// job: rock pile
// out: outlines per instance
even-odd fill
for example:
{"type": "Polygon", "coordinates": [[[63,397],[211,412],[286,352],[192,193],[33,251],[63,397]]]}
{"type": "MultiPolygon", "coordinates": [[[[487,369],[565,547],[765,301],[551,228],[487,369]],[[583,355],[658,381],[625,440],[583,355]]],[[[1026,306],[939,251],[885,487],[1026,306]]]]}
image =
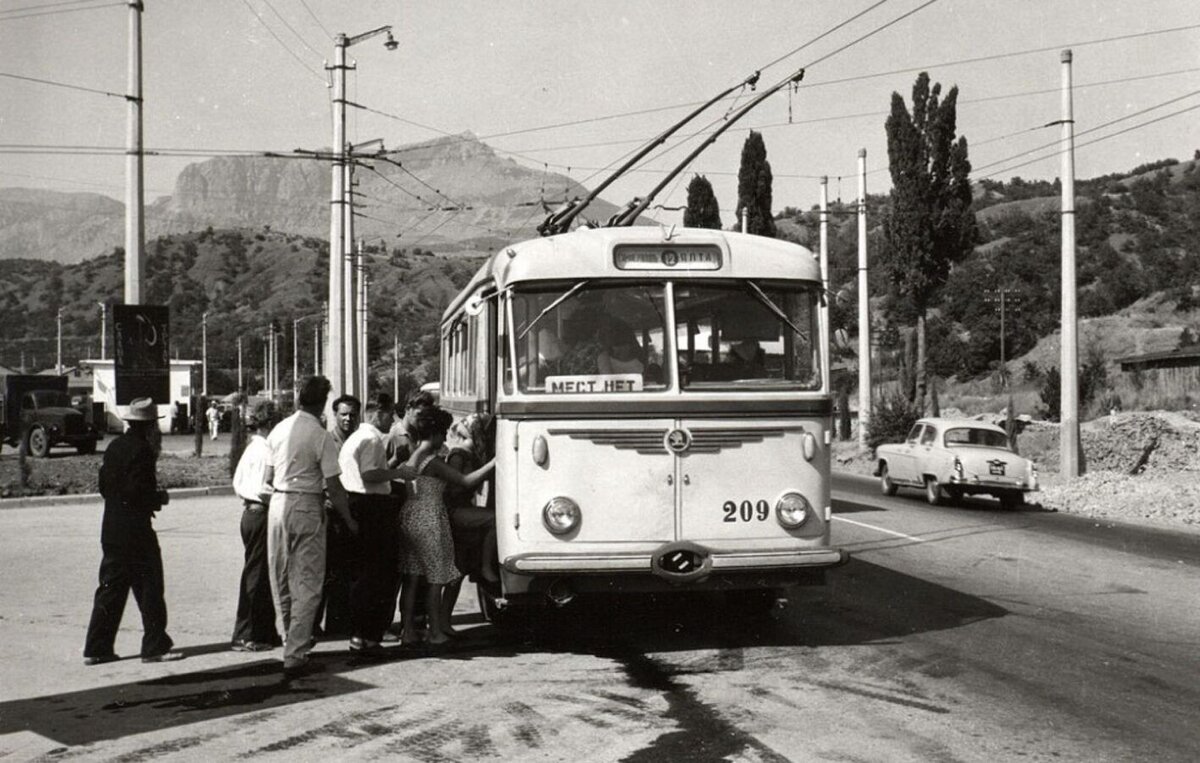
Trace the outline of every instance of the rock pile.
{"type": "Polygon", "coordinates": [[[1136,473],[1148,476],[1200,471],[1200,423],[1178,413],[1156,412],[1152,413],[1122,413],[1099,420],[1081,431],[1081,439],[1088,471],[1111,471],[1126,474],[1136,473]]]}

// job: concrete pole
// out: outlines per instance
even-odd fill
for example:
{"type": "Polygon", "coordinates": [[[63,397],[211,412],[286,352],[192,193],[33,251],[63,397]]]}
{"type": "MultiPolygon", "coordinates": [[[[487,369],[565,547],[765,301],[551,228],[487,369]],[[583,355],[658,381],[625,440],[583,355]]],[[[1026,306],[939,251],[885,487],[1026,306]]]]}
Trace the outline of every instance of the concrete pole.
{"type": "Polygon", "coordinates": [[[394,334],[393,349],[393,402],[398,405],[401,401],[399,399],[399,375],[398,352],[399,347],[398,338],[398,334],[394,334]]]}
{"type": "Polygon", "coordinates": [[[748,214],[747,210],[744,206],[742,209],[741,222],[741,233],[748,233],[748,214]]]}
{"type": "Polygon", "coordinates": [[[298,328],[301,319],[298,318],[293,320],[293,401],[294,411],[299,409],[298,399],[299,393],[299,335],[298,328]]]}
{"type": "Polygon", "coordinates": [[[57,327],[57,343],[56,366],[56,374],[61,376],[63,372],[62,332],[62,317],[63,313],[62,308],[58,308],[56,319],[57,327]]]}
{"type": "Polygon", "coordinates": [[[866,148],[861,148],[858,153],[859,187],[859,200],[857,220],[858,226],[858,291],[859,297],[858,312],[859,354],[858,409],[858,438],[860,447],[865,448],[867,441],[867,428],[871,413],[871,387],[870,322],[868,268],[866,206],[866,148]]]}
{"type": "Polygon", "coordinates": [[[1061,52],[1062,74],[1062,97],[1061,246],[1061,388],[1060,474],[1067,479],[1077,477],[1082,473],[1079,424],[1077,292],[1076,280],[1074,182],[1074,130],[1072,96],[1072,52],[1068,49],[1061,52]]]}
{"type": "Polygon", "coordinates": [[[828,257],[828,177],[822,177],[820,181],[819,252],[819,260],[822,288],[822,300],[820,314],[820,338],[822,365],[822,385],[827,394],[830,390],[830,337],[831,333],[830,316],[830,287],[828,257]]]}
{"type": "Polygon", "coordinates": [[[202,389],[203,395],[207,397],[209,393],[208,386],[207,349],[207,318],[208,312],[202,313],[202,389]]]}
{"type": "Polygon", "coordinates": [[[313,375],[317,376],[322,374],[322,368],[321,337],[323,321],[319,320],[314,323],[314,360],[313,375]]]}
{"type": "Polygon", "coordinates": [[[344,280],[343,299],[345,308],[344,315],[344,343],[346,386],[348,392],[361,399],[357,361],[358,351],[358,338],[357,271],[354,247],[352,168],[352,160],[348,158],[345,169],[344,237],[344,280]]]}
{"type": "Polygon", "coordinates": [[[346,198],[345,80],[347,36],[339,33],[335,38],[335,56],[332,71],[333,95],[333,153],[330,210],[331,228],[329,246],[329,276],[327,350],[324,358],[326,375],[332,386],[329,402],[346,392],[344,360],[344,323],[345,319],[344,290],[344,230],[346,198]]]}
{"type": "Polygon", "coordinates": [[[141,304],[142,299],[145,257],[144,248],[143,189],[142,92],[141,15],[143,8],[141,0],[127,0],[129,11],[129,49],[127,99],[128,105],[127,131],[125,265],[124,302],[129,305],[141,304]]]}
{"type": "Polygon", "coordinates": [[[240,394],[244,394],[245,389],[243,373],[243,341],[241,335],[237,339],[238,387],[238,391],[240,394]]]}
{"type": "Polygon", "coordinates": [[[269,344],[270,342],[269,333],[264,336],[263,361],[263,386],[265,394],[272,399],[274,397],[270,388],[270,349],[269,344]]]}
{"type": "Polygon", "coordinates": [[[360,390],[364,402],[369,395],[369,365],[367,348],[368,344],[369,316],[368,308],[369,292],[369,274],[365,266],[364,244],[360,238],[358,251],[360,308],[359,346],[358,361],[361,379],[360,390]]]}
{"type": "Polygon", "coordinates": [[[106,325],[107,307],[105,303],[99,301],[98,305],[100,309],[100,359],[106,359],[106,325]]]}

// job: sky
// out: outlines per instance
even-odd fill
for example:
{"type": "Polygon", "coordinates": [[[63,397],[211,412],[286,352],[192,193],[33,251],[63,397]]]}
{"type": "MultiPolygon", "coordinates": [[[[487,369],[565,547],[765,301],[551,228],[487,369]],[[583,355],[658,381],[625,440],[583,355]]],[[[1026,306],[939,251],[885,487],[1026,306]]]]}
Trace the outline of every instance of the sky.
{"type": "MultiPolygon", "coordinates": [[[[918,71],[959,92],[958,128],[969,144],[974,177],[1053,179],[1062,166],[1053,146],[1062,128],[1044,126],[1061,118],[1061,49],[1072,48],[1077,177],[1088,178],[1165,158],[1190,159],[1200,146],[1200,17],[1193,0],[870,0],[597,0],[385,2],[374,0],[143,0],[144,146],[202,152],[319,149],[332,143],[331,109],[324,65],[333,58],[333,34],[358,34],[390,24],[399,49],[386,51],[381,35],[352,46],[347,98],[367,109],[350,108],[348,138],[356,144],[381,137],[388,148],[469,131],[523,166],[564,174],[591,187],[628,154],[704,101],[761,69],[760,91],[805,67],[803,84],[774,94],[729,130],[655,200],[666,207],[683,205],[688,180],[697,172],[712,180],[726,225],[733,221],[739,154],[749,128],[762,132],[774,175],[774,210],[817,203],[820,176],[828,176],[830,198],[848,200],[857,196],[857,153],[865,148],[868,192],[888,189],[885,122],[893,91],[908,99],[918,71]]],[[[63,146],[122,151],[126,140],[129,9],[120,0],[0,0],[0,186],[97,192],[123,199],[124,156],[65,154],[63,146]],[[49,146],[48,153],[27,153],[27,146],[49,146]]],[[[652,157],[603,194],[618,205],[648,191],[700,141],[696,136],[652,157]]],[[[203,157],[150,157],[145,162],[146,201],[171,193],[178,171],[203,157]]],[[[756,93],[737,93],[679,131],[682,138],[712,129],[756,93]]],[[[680,222],[679,211],[657,210],[663,222],[680,222]]]]}

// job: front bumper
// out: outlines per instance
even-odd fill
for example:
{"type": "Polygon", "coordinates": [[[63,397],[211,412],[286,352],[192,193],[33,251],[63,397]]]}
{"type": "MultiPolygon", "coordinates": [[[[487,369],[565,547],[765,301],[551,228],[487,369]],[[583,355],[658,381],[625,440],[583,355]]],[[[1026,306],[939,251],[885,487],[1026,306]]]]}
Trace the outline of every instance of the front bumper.
{"type": "Polygon", "coordinates": [[[849,558],[848,553],[840,549],[826,548],[807,550],[765,551],[713,551],[698,544],[669,544],[651,553],[583,553],[561,554],[535,553],[519,554],[505,559],[504,566],[507,571],[520,575],[567,575],[654,574],[687,583],[713,573],[730,573],[829,567],[844,564],[849,558]],[[694,554],[697,558],[696,566],[688,571],[673,573],[663,570],[659,560],[672,553],[680,550],[694,554]]]}

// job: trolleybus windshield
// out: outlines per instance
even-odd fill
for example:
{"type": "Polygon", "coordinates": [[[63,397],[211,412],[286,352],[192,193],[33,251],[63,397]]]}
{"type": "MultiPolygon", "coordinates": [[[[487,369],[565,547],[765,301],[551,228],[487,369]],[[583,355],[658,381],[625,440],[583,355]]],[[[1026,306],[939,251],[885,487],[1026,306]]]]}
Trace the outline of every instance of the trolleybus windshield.
{"type": "Polygon", "coordinates": [[[552,394],[662,392],[672,388],[674,378],[682,392],[719,389],[734,391],[819,390],[821,381],[817,323],[817,292],[813,284],[745,280],[643,281],[622,280],[543,284],[514,287],[511,300],[513,348],[509,348],[505,387],[511,392],[513,369],[520,392],[552,394]],[[674,327],[667,325],[667,300],[674,299],[674,327]]]}

